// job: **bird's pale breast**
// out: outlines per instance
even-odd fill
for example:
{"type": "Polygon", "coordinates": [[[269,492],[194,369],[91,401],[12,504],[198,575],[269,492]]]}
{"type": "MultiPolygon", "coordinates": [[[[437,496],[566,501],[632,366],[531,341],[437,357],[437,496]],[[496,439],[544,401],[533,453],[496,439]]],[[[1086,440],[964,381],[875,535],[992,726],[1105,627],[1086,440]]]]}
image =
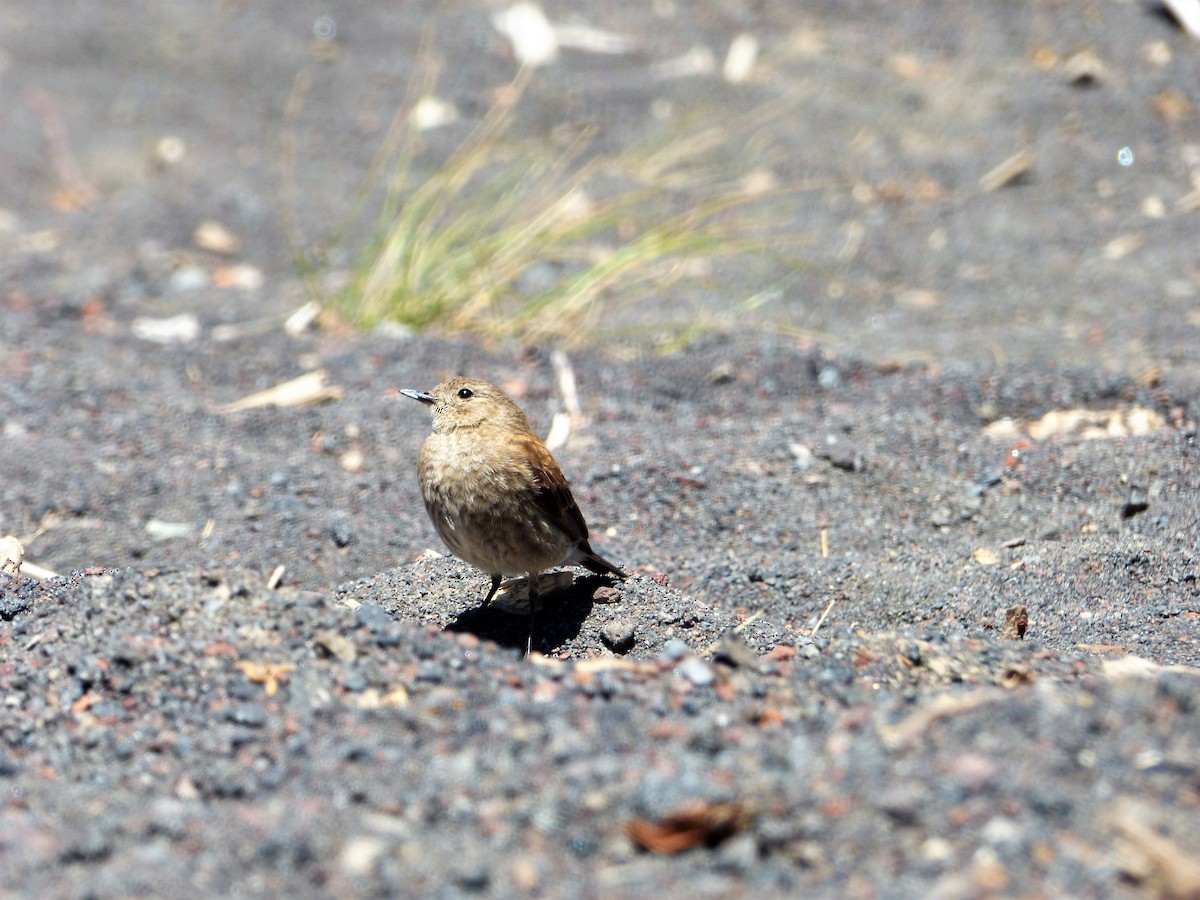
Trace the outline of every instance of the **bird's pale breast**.
{"type": "Polygon", "coordinates": [[[455,555],[489,573],[512,575],[536,572],[564,563],[575,542],[554,524],[544,508],[545,498],[517,441],[497,429],[479,428],[464,432],[434,433],[426,439],[418,459],[418,474],[426,508],[441,538],[455,555]]]}

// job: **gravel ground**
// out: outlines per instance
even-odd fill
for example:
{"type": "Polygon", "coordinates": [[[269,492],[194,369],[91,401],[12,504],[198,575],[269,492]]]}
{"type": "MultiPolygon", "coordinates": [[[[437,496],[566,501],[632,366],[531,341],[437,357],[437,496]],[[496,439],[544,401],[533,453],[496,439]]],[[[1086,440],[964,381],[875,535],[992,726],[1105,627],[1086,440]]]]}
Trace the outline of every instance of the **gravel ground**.
{"type": "MultiPolygon", "coordinates": [[[[934,173],[954,194],[940,205],[900,192],[862,212],[871,239],[841,270],[860,289],[700,336],[669,355],[642,339],[608,339],[569,350],[585,417],[557,455],[592,529],[594,548],[632,573],[624,584],[585,574],[546,598],[525,660],[526,616],[480,604],[488,579],[439,551],[417,491],[414,459],[429,425],[426,411],[394,393],[463,372],[504,385],[543,435],[562,404],[549,349],[430,337],[261,332],[231,338],[221,327],[292,308],[299,294],[278,241],[245,105],[286,97],[289,53],[306,54],[306,30],[262,45],[262,80],[239,95],[240,70],[226,68],[195,97],[188,169],[169,184],[131,173],[133,150],[103,124],[113,82],[150,134],[171,126],[155,87],[209,72],[201,63],[250,51],[218,40],[199,3],[179,3],[136,19],[141,58],[117,55],[112,31],[94,30],[91,55],[71,56],[70,31],[6,6],[8,78],[21,88],[62,86],[82,166],[101,191],[88,209],[64,212],[44,200],[55,171],[37,162],[37,116],[10,123],[0,161],[15,219],[0,230],[0,533],[22,537],[28,561],[65,574],[42,582],[0,575],[0,895],[25,897],[392,896],[1200,896],[1200,555],[1195,239],[1179,216],[1134,221],[1131,199],[1173,183],[1196,140],[1195,117],[1163,127],[1151,101],[1195,69],[1196,51],[1165,19],[1131,3],[1089,6],[1085,16],[1042,2],[1012,3],[1006,27],[956,4],[814,4],[801,24],[841,50],[792,61],[796,83],[827,85],[809,98],[818,131],[807,143],[782,121],[775,138],[806,150],[797,166],[841,163],[882,190],[891,173],[916,178],[934,152],[912,136],[954,134],[954,92],[986,89],[970,135],[944,141],[934,173]],[[213,286],[184,290],[179,273],[214,272],[222,263],[185,246],[197,219],[217,215],[241,233],[268,286],[250,298],[213,286]],[[1005,99],[1016,92],[1020,119],[1045,124],[1035,185],[979,198],[972,185],[1012,138],[1005,99]],[[1113,136],[1097,125],[1124,112],[1155,133],[1134,148],[1146,165],[1113,195],[1070,206],[1063,195],[1106,176],[1113,136]],[[1048,41],[1065,53],[1092,44],[1108,64],[1106,80],[1087,89],[1027,73],[1028,53],[1048,41]],[[314,406],[228,409],[246,395],[320,369],[339,395],[314,406]],[[863,38],[863,11],[881,34],[952,70],[875,92],[917,64],[863,38]],[[167,347],[137,337],[137,317],[195,313],[198,337],[167,347]],[[1104,241],[1129,228],[1145,240],[1144,256],[1104,257],[1104,241]],[[930,261],[929,232],[949,232],[951,261],[930,261]],[[855,129],[875,129],[870,153],[844,155],[855,129]],[[1144,61],[1157,41],[1174,53],[1165,64],[1144,61]],[[236,166],[211,148],[241,147],[236,166]]],[[[771,16],[703,2],[601,80],[592,62],[564,59],[540,99],[547,121],[596,105],[606,116],[641,111],[606,139],[619,143],[646,128],[648,92],[686,101],[686,83],[647,88],[633,77],[673,50],[779,24],[771,16]]],[[[338,123],[406,75],[374,44],[416,34],[415,20],[349,13],[332,85],[338,123]]],[[[330,125],[309,216],[354,179],[365,146],[330,125]]],[[[848,193],[798,212],[832,246],[845,244],[848,193]]],[[[447,75],[461,101],[471,77],[491,85],[510,63],[487,42],[474,67],[447,75]]],[[[270,35],[269,4],[221,13],[247,43],[270,35]]],[[[466,45],[488,30],[485,12],[456,6],[445,15],[466,45]]],[[[611,24],[633,30],[653,13],[628,4],[611,24]]],[[[62,22],[87,27],[92,7],[71,5],[62,22]]]]}

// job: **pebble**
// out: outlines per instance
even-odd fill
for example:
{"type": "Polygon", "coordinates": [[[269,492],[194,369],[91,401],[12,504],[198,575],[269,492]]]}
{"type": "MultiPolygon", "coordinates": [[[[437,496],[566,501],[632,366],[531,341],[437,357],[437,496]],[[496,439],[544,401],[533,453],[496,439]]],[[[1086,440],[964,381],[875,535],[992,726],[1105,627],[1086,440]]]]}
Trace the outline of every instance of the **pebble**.
{"type": "MultiPolygon", "coordinates": [[[[0,595],[0,620],[11,621],[20,614],[25,612],[30,608],[30,604],[29,600],[23,597],[0,595]]],[[[0,576],[0,578],[6,578],[6,576],[0,576]]]]}
{"type": "Polygon", "coordinates": [[[243,703],[229,707],[225,712],[225,718],[229,721],[239,725],[257,728],[266,725],[268,717],[265,711],[257,704],[243,703]]]}
{"type": "Polygon", "coordinates": [[[605,623],[601,629],[600,636],[602,640],[614,653],[623,654],[631,650],[635,642],[635,627],[631,621],[624,619],[616,619],[605,623]]]}
{"type": "Polygon", "coordinates": [[[389,613],[376,601],[367,601],[360,604],[355,611],[355,618],[356,624],[374,633],[384,631],[393,625],[394,621],[389,613]]]}
{"type": "Polygon", "coordinates": [[[620,602],[621,596],[620,591],[615,587],[604,585],[597,588],[593,594],[593,599],[595,603],[608,604],[620,602]]]}
{"type": "Polygon", "coordinates": [[[195,291],[207,287],[210,283],[210,277],[204,269],[195,265],[184,265],[175,270],[169,278],[169,290],[174,293],[181,293],[195,291]]]}
{"type": "Polygon", "coordinates": [[[686,655],[691,652],[690,647],[682,639],[676,638],[670,638],[663,646],[661,653],[662,658],[669,662],[674,662],[680,660],[686,655]]]}
{"type": "Polygon", "coordinates": [[[722,638],[714,651],[713,659],[732,667],[754,666],[757,662],[758,657],[741,636],[735,633],[727,632],[722,638]]]}
{"type": "Polygon", "coordinates": [[[683,660],[678,667],[679,674],[693,684],[697,686],[705,686],[712,683],[715,677],[713,671],[709,665],[697,657],[692,656],[683,660]]]}
{"type": "Polygon", "coordinates": [[[344,548],[350,545],[354,539],[354,532],[347,522],[337,521],[330,525],[330,534],[335,545],[340,548],[344,548]]]}

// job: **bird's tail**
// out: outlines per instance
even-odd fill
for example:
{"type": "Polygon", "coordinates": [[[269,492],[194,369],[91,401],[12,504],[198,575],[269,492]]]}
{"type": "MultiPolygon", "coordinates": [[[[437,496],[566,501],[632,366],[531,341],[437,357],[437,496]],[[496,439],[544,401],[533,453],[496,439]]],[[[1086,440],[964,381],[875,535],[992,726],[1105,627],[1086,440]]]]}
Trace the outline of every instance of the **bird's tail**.
{"type": "Polygon", "coordinates": [[[611,574],[623,580],[628,576],[621,569],[592,550],[588,543],[584,541],[576,549],[577,558],[575,562],[579,565],[597,574],[611,574]]]}

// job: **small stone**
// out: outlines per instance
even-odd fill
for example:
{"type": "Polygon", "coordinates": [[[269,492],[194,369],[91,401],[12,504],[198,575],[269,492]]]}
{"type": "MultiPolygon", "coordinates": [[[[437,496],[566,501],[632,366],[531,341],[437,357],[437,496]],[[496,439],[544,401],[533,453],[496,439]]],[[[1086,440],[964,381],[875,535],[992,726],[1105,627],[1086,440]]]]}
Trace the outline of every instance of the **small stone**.
{"type": "Polygon", "coordinates": [[[416,680],[434,684],[442,683],[446,680],[447,674],[445,668],[439,663],[432,660],[424,660],[418,663],[416,671],[416,680]]]}
{"type": "Polygon", "coordinates": [[[229,721],[239,725],[251,727],[263,727],[267,722],[267,713],[259,706],[252,703],[242,703],[225,709],[225,718],[229,721]]]}
{"type": "Polygon", "coordinates": [[[619,602],[621,598],[620,591],[612,586],[605,585],[597,588],[593,594],[593,602],[603,604],[610,604],[619,602]]]}
{"type": "Polygon", "coordinates": [[[1062,70],[1068,82],[1074,86],[1087,87],[1099,85],[1111,79],[1107,68],[1095,51],[1089,48],[1084,48],[1070,55],[1063,63],[1062,70]]]}
{"type": "Polygon", "coordinates": [[[357,655],[353,644],[349,639],[337,632],[330,630],[321,630],[314,635],[314,644],[321,650],[342,662],[352,662],[357,655]]]}
{"type": "Polygon", "coordinates": [[[743,875],[752,871],[759,864],[758,843],[754,835],[750,834],[741,834],[730,838],[722,844],[717,854],[716,864],[719,870],[733,874],[743,875]]]}
{"type": "Polygon", "coordinates": [[[672,638],[664,644],[661,654],[664,659],[672,662],[677,661],[690,652],[690,649],[684,641],[678,638],[672,638]]]}
{"type": "Polygon", "coordinates": [[[741,636],[731,632],[723,635],[714,651],[713,660],[734,668],[753,666],[758,659],[741,636]]]}
{"type": "Polygon", "coordinates": [[[238,252],[241,246],[240,240],[235,236],[221,223],[209,220],[204,222],[195,229],[193,236],[196,245],[202,249],[221,255],[232,255],[238,252]]]}
{"type": "Polygon", "coordinates": [[[353,541],[354,535],[352,530],[347,523],[338,521],[332,524],[330,528],[330,534],[335,545],[340,548],[346,547],[353,541]]]}
{"type": "Polygon", "coordinates": [[[1134,484],[1130,489],[1126,501],[1121,510],[1121,519],[1128,519],[1146,511],[1149,507],[1149,500],[1147,492],[1142,488],[1134,484]]]}
{"type": "Polygon", "coordinates": [[[487,864],[481,860],[472,860],[464,863],[460,863],[455,878],[457,885],[466,892],[474,893],[486,891],[490,883],[491,877],[487,864]]]}
{"type": "Polygon", "coordinates": [[[147,534],[154,540],[169,540],[184,537],[191,533],[192,527],[188,524],[167,522],[151,517],[144,526],[147,534]]]}
{"type": "Polygon", "coordinates": [[[338,458],[339,465],[346,471],[354,474],[361,473],[365,468],[365,457],[362,451],[356,447],[351,447],[338,458]]]}
{"type": "Polygon", "coordinates": [[[340,868],[345,874],[356,877],[363,877],[370,874],[378,860],[389,852],[389,843],[381,837],[370,835],[357,835],[348,840],[343,847],[338,860],[340,868]]]}
{"type": "Polygon", "coordinates": [[[23,546],[17,538],[11,535],[0,538],[0,572],[14,578],[19,575],[24,553],[23,546]]]}
{"type": "Polygon", "coordinates": [[[930,513],[930,524],[937,528],[942,528],[947,527],[954,522],[954,516],[952,511],[946,506],[939,506],[930,513]]]}
{"type": "Polygon", "coordinates": [[[800,469],[807,469],[811,467],[815,458],[815,454],[808,446],[798,443],[788,443],[788,449],[798,465],[800,469]]]}
{"type": "Polygon", "coordinates": [[[210,279],[208,273],[200,267],[195,265],[184,265],[173,272],[169,279],[169,290],[175,293],[194,291],[208,286],[210,279]]]}
{"type": "Polygon", "coordinates": [[[623,654],[628,652],[633,646],[635,642],[635,627],[631,621],[624,619],[616,619],[606,623],[602,628],[600,634],[601,639],[614,653],[623,654]]]}
{"type": "Polygon", "coordinates": [[[356,671],[351,671],[346,673],[342,679],[342,686],[348,691],[355,693],[360,693],[368,689],[369,683],[366,677],[362,672],[356,671]]]}
{"type": "Polygon", "coordinates": [[[972,558],[981,566],[987,566],[998,565],[1000,561],[999,557],[994,551],[987,547],[981,547],[972,552],[972,558]]]}
{"type": "Polygon", "coordinates": [[[817,451],[817,455],[826,460],[835,468],[849,472],[863,472],[866,468],[866,464],[857,443],[831,435],[827,437],[825,445],[817,451]]]}
{"type": "Polygon", "coordinates": [[[7,621],[13,620],[16,616],[29,610],[30,606],[30,601],[23,597],[7,595],[5,596],[0,596],[0,620],[7,621]]]}
{"type": "Polygon", "coordinates": [[[702,660],[696,657],[689,657],[680,664],[678,671],[680,675],[696,686],[701,687],[711,684],[715,677],[712,669],[702,660]]]}
{"type": "Polygon", "coordinates": [[[391,625],[393,620],[386,610],[378,603],[374,601],[366,601],[358,606],[355,612],[355,618],[357,625],[367,628],[370,632],[383,632],[391,625]]]}
{"type": "Polygon", "coordinates": [[[732,364],[727,362],[716,365],[708,374],[707,379],[710,384],[715,385],[722,385],[730,383],[736,380],[737,371],[732,364]]]}
{"type": "Polygon", "coordinates": [[[919,824],[922,794],[919,789],[909,786],[902,785],[884,791],[882,795],[875,801],[876,807],[884,813],[898,825],[910,827],[919,824]]]}
{"type": "Polygon", "coordinates": [[[112,848],[110,840],[98,825],[92,824],[70,834],[65,845],[60,852],[60,860],[65,863],[83,863],[94,862],[104,859],[110,855],[112,848]]]}

